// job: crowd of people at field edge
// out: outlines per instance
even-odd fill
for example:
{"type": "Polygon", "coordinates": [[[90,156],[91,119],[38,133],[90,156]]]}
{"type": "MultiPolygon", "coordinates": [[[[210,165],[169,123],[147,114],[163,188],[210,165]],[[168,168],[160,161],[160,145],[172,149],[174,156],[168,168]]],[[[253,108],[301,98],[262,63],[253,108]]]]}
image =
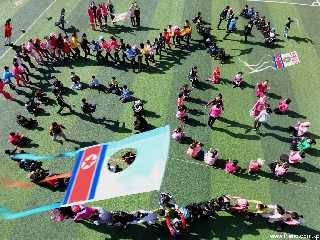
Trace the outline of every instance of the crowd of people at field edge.
{"type": "Polygon", "coordinates": [[[238,215],[242,217],[244,221],[256,220],[259,217],[274,225],[278,231],[282,231],[286,226],[297,226],[303,224],[303,216],[296,212],[287,210],[279,205],[266,204],[257,200],[249,200],[236,196],[224,195],[207,201],[196,203],[191,203],[183,207],[178,205],[174,197],[168,193],[161,193],[159,200],[159,208],[154,210],[140,210],[132,212],[116,211],[112,212],[100,207],[87,207],[83,205],[77,205],[59,208],[51,211],[51,219],[58,223],[68,219],[74,222],[88,222],[102,227],[113,226],[117,226],[124,230],[130,225],[138,224],[148,226],[156,226],[161,229],[167,229],[170,233],[172,237],[180,237],[188,234],[188,227],[202,219],[215,218],[218,212],[223,211],[238,215]]]}
{"type": "MultiPolygon", "coordinates": [[[[20,88],[33,84],[30,80],[31,72],[29,68],[37,69],[34,61],[39,65],[46,65],[55,64],[62,61],[67,64],[71,64],[81,58],[81,48],[87,60],[94,51],[97,63],[110,65],[109,59],[113,60],[115,66],[129,62],[134,72],[137,67],[140,72],[143,67],[143,58],[148,68],[149,62],[156,63],[155,55],[159,55],[161,60],[162,51],[172,50],[172,45],[178,48],[183,40],[189,46],[192,32],[190,23],[187,19],[183,27],[169,25],[153,42],[147,41],[138,45],[125,44],[123,39],[118,40],[112,36],[109,42],[101,36],[98,40],[89,41],[84,32],[80,41],[75,31],[71,37],[63,33],[52,33],[42,41],[37,37],[15,48],[16,54],[13,60],[12,71],[8,66],[4,67],[3,76],[0,82],[0,93],[8,100],[14,100],[14,96],[4,89],[6,85],[17,94],[21,94],[20,88]],[[12,78],[16,79],[16,84],[12,83],[12,78]]],[[[217,209],[215,204],[226,204],[221,209],[239,212],[250,218],[250,201],[237,197],[223,196],[207,203],[194,204],[182,210],[176,206],[160,213],[138,211],[134,213],[108,213],[100,208],[90,208],[83,206],[77,206],[58,209],[54,211],[56,222],[68,217],[72,217],[74,221],[83,220],[89,220],[96,224],[106,223],[114,225],[118,224],[125,226],[129,223],[149,223],[149,217],[156,223],[161,215],[173,236],[185,230],[189,218],[190,223],[206,214],[212,215],[217,209]],[[171,219],[169,211],[174,211],[177,217],[171,219]],[[133,220],[124,222],[122,218],[128,218],[133,220]],[[232,199],[235,204],[227,205],[232,199]]],[[[297,164],[305,157],[305,153],[317,142],[306,134],[311,122],[299,122],[289,128],[290,136],[292,140],[290,153],[279,161],[272,162],[269,166],[272,173],[278,177],[284,177],[289,168],[289,164],[297,164]]],[[[88,7],[87,12],[91,29],[95,31],[97,26],[104,30],[107,26],[107,20],[110,15],[112,25],[129,18],[133,27],[140,27],[140,9],[137,2],[133,2],[128,11],[123,14],[116,14],[113,4],[109,1],[106,3],[97,4],[93,1],[88,7]]],[[[284,115],[288,111],[291,100],[287,98],[281,100],[275,110],[271,110],[267,94],[270,87],[268,81],[258,82],[256,89],[256,95],[258,99],[250,111],[250,115],[254,120],[253,130],[260,134],[260,126],[267,122],[272,112],[284,115]]],[[[181,88],[176,102],[177,106],[176,116],[179,121],[179,127],[173,130],[172,138],[180,143],[187,137],[182,127],[188,122],[188,110],[186,106],[193,88],[197,87],[200,81],[197,71],[197,66],[193,66],[188,76],[192,86],[185,85],[181,88]]],[[[279,230],[283,225],[300,225],[303,217],[294,212],[287,211],[279,206],[271,206],[255,201],[256,214],[264,214],[272,222],[276,222],[279,230]]],[[[244,30],[245,42],[254,24],[264,35],[267,43],[269,38],[275,38],[275,31],[265,17],[260,17],[258,12],[246,6],[239,15],[246,17],[249,21],[244,30]]],[[[132,96],[126,85],[120,86],[114,76],[108,86],[103,85],[101,81],[93,74],[88,86],[100,92],[106,92],[119,95],[122,102],[128,102],[132,96]]],[[[228,57],[223,50],[219,49],[210,34],[210,30],[199,12],[197,16],[193,18],[197,31],[204,38],[204,42],[211,56],[214,48],[220,58],[228,57]]],[[[200,159],[210,166],[214,166],[219,158],[219,152],[211,148],[207,151],[202,150],[202,145],[199,141],[195,141],[187,148],[187,155],[192,158],[200,159]]],[[[34,182],[40,185],[46,177],[57,175],[43,169],[41,162],[26,160],[20,160],[18,166],[31,173],[27,176],[34,182]]],[[[43,89],[39,88],[32,92],[32,96],[25,104],[26,110],[35,116],[44,111],[43,107],[48,103],[49,98],[43,89]]],[[[212,128],[215,122],[224,112],[223,96],[220,94],[208,102],[208,126],[212,128]]],[[[72,113],[76,112],[64,99],[66,88],[58,79],[54,77],[51,84],[52,91],[60,108],[59,115],[66,107],[72,113]]],[[[223,21],[227,21],[227,35],[236,31],[238,18],[231,7],[226,6],[221,13],[217,28],[219,29],[223,21]]],[[[144,117],[144,110],[143,101],[137,99],[132,107],[135,118],[134,125],[135,130],[141,132],[147,129],[148,124],[144,117]]],[[[18,132],[10,132],[7,142],[15,146],[14,150],[6,150],[7,155],[25,152],[17,147],[22,147],[31,140],[18,132]]],[[[65,127],[61,123],[53,122],[49,128],[49,134],[54,141],[62,142],[61,138],[68,140],[64,132],[65,127]]],[[[38,124],[37,120],[18,114],[16,120],[20,126],[29,129],[34,129],[38,124]]],[[[81,105],[81,111],[92,120],[97,106],[82,98],[81,105]]],[[[254,174],[260,172],[265,160],[258,159],[249,161],[248,174],[254,174]]],[[[69,177],[48,180],[45,184],[55,189],[67,186],[69,177]]],[[[81,91],[83,87],[80,76],[71,71],[70,84],[72,89],[81,91]]],[[[240,168],[237,161],[227,160],[225,164],[225,171],[230,174],[240,173],[240,168]]],[[[11,19],[7,19],[5,26],[5,45],[12,46],[11,36],[12,32],[11,19]]],[[[234,88],[243,88],[245,83],[242,72],[238,72],[231,81],[234,88]]],[[[216,66],[212,75],[208,80],[213,84],[220,84],[220,68],[216,66]]],[[[65,9],[61,9],[60,19],[54,24],[65,31],[65,9]]],[[[288,32],[293,21],[289,18],[284,31],[284,37],[288,38],[288,32]]],[[[163,198],[173,199],[169,194],[162,194],[163,198]]],[[[111,168],[112,172],[118,169],[111,168]]]]}

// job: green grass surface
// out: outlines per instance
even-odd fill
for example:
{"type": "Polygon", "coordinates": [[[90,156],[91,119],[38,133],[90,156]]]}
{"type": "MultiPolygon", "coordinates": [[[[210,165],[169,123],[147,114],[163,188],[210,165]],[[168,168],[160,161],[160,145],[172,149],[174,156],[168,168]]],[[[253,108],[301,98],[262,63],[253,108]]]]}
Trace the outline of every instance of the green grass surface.
{"type": "MultiPolygon", "coordinates": [[[[94,61],[84,62],[68,67],[56,67],[54,71],[49,71],[44,66],[40,73],[34,71],[36,75],[32,81],[48,90],[47,78],[53,75],[64,82],[65,86],[70,86],[69,73],[74,70],[81,78],[82,82],[88,83],[93,73],[106,84],[115,75],[121,85],[127,84],[136,97],[146,101],[145,107],[148,112],[147,119],[150,124],[157,127],[170,124],[173,129],[177,124],[175,117],[175,100],[178,89],[183,84],[188,82],[186,76],[192,65],[197,65],[203,82],[201,90],[194,90],[192,94],[194,101],[188,102],[187,107],[193,110],[190,114],[194,126],[187,125],[185,130],[187,135],[202,142],[207,150],[211,145],[219,150],[221,158],[237,159],[242,167],[246,167],[248,160],[260,157],[270,162],[289,150],[286,128],[297,120],[297,115],[306,116],[312,123],[311,132],[318,135],[320,131],[319,109],[320,89],[319,78],[320,34],[317,28],[320,21],[319,8],[261,3],[253,4],[262,14],[266,16],[281,36],[286,17],[290,16],[296,21],[290,31],[291,39],[285,41],[280,35],[278,45],[274,50],[263,47],[261,34],[255,30],[248,44],[239,41],[244,38],[238,34],[231,34],[227,40],[222,40],[225,34],[224,30],[216,31],[217,15],[226,4],[230,4],[238,13],[246,1],[204,0],[140,0],[143,28],[139,31],[131,30],[127,22],[124,27],[110,28],[110,33],[90,32],[86,14],[87,0],[57,0],[52,6],[22,38],[20,42],[36,36],[42,37],[55,30],[53,24],[62,7],[66,7],[68,26],[75,25],[81,32],[86,31],[90,40],[103,35],[109,38],[112,34],[130,43],[152,40],[169,24],[182,26],[185,19],[190,19],[199,11],[203,12],[204,19],[212,23],[213,31],[219,46],[224,47],[232,57],[231,62],[220,67],[223,83],[214,87],[204,81],[211,73],[216,64],[196,41],[202,38],[194,31],[191,50],[176,49],[161,59],[159,68],[154,71],[135,74],[130,70],[99,66],[94,61]],[[254,86],[258,81],[266,79],[271,82],[271,105],[275,108],[280,96],[289,97],[293,100],[290,109],[299,114],[288,116],[272,115],[269,128],[263,129],[265,135],[261,137],[252,132],[245,133],[246,129],[253,124],[248,112],[255,100],[254,86]],[[298,52],[301,64],[280,72],[270,70],[248,75],[248,69],[238,60],[246,61],[250,64],[256,64],[267,54],[294,51],[298,52]],[[225,111],[222,121],[216,121],[214,130],[210,130],[206,125],[206,110],[203,103],[220,92],[224,93],[225,111]],[[243,71],[250,86],[242,90],[232,88],[229,81],[237,71],[243,71]],[[47,20],[51,15],[54,20],[47,20]]],[[[242,176],[229,176],[220,169],[208,167],[198,161],[188,159],[185,154],[187,145],[172,143],[162,190],[171,192],[181,205],[194,201],[208,200],[221,194],[231,194],[264,201],[268,203],[278,203],[289,209],[296,210],[305,216],[305,226],[291,231],[298,234],[317,234],[320,230],[319,193],[318,178],[320,171],[319,151],[317,146],[299,167],[293,167],[289,170],[299,173],[294,177],[289,177],[288,182],[284,183],[268,178],[253,178],[242,176]]],[[[106,126],[90,122],[73,115],[60,116],[56,114],[58,107],[54,105],[44,109],[51,115],[38,117],[39,124],[44,130],[27,131],[18,127],[14,120],[17,113],[27,114],[22,106],[14,102],[7,102],[0,96],[1,126],[0,124],[1,148],[0,156],[2,160],[0,176],[26,182],[26,173],[21,170],[3,154],[3,150],[9,147],[6,141],[9,132],[13,130],[21,132],[32,139],[38,147],[25,150],[34,153],[55,153],[72,150],[76,148],[123,138],[132,134],[133,122],[131,104],[120,104],[117,96],[103,94],[99,95],[96,91],[86,89],[82,91],[72,92],[64,99],[69,103],[75,105],[76,111],[80,111],[80,99],[85,97],[98,104],[95,116],[119,121],[119,125],[106,126]],[[65,134],[74,141],[54,144],[46,131],[53,120],[62,123],[66,128],[65,134]]],[[[166,234],[139,226],[130,226],[126,232],[108,228],[98,228],[85,224],[76,224],[66,221],[58,224],[50,221],[48,213],[11,221],[0,221],[0,239],[169,239],[166,234]]],[[[204,221],[192,227],[189,231],[198,234],[194,239],[270,239],[270,235],[275,233],[271,226],[260,221],[248,223],[239,218],[225,214],[219,214],[216,220],[204,221]]],[[[62,193],[35,187],[31,189],[1,189],[0,203],[16,212],[60,200],[64,196],[62,193]]],[[[13,19],[15,40],[20,36],[19,28],[26,29],[42,12],[52,2],[48,0],[27,0],[20,6],[14,8],[11,1],[1,1],[1,10],[2,20],[9,17],[13,19]]],[[[157,205],[158,193],[147,193],[95,203],[111,210],[121,210],[154,209],[157,205]]],[[[54,172],[71,171],[74,160],[45,162],[44,167],[54,172]]],[[[130,0],[113,1],[117,12],[125,12],[129,6],[130,0]]],[[[0,59],[1,66],[11,64],[12,52],[0,59]]],[[[246,21],[240,17],[237,28],[242,29],[246,21]]],[[[7,49],[0,46],[0,56],[7,49]]],[[[18,97],[19,100],[25,101],[24,97],[18,97]]]]}

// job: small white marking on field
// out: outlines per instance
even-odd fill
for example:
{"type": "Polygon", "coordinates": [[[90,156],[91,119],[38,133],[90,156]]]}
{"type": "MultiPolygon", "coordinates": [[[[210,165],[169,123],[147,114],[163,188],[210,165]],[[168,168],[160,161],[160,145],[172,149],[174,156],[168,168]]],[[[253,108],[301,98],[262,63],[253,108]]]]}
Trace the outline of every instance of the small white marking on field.
{"type": "Polygon", "coordinates": [[[260,63],[253,65],[255,64],[250,65],[248,62],[244,61],[239,58],[237,59],[241,62],[250,70],[249,74],[260,72],[270,68],[273,68],[272,63],[272,61],[267,61],[261,62],[267,57],[265,56],[271,57],[271,55],[266,55],[258,62],[260,63]]]}
{"type": "Polygon", "coordinates": [[[317,7],[316,6],[320,7],[320,0],[317,0],[315,1],[311,4],[313,7],[317,7]]]}
{"type": "Polygon", "coordinates": [[[291,2],[283,1],[267,0],[248,0],[248,2],[255,2],[272,3],[281,4],[296,5],[303,6],[316,7],[320,7],[320,0],[317,0],[311,3],[312,4],[307,3],[303,3],[291,2]]]}
{"type": "Polygon", "coordinates": [[[23,4],[23,0],[19,0],[15,1],[15,6],[17,7],[23,4]]]}

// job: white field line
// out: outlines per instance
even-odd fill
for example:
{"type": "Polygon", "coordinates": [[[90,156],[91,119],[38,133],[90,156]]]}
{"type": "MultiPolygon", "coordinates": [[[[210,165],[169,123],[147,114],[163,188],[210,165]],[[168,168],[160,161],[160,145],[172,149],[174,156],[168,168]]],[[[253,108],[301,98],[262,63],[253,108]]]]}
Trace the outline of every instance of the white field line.
{"type": "Polygon", "coordinates": [[[318,0],[317,0],[310,4],[308,3],[301,3],[291,2],[283,1],[267,0],[246,0],[249,2],[259,2],[268,3],[285,4],[294,5],[305,6],[316,7],[320,7],[320,1],[318,0]]]}
{"type": "MultiPolygon", "coordinates": [[[[38,16],[30,26],[26,29],[25,33],[21,34],[18,38],[13,44],[16,45],[29,30],[38,22],[40,18],[46,14],[46,13],[52,6],[56,1],[57,0],[53,0],[53,2],[38,16]]],[[[6,56],[10,50],[12,48],[8,48],[0,57],[0,60],[6,56]]]]}

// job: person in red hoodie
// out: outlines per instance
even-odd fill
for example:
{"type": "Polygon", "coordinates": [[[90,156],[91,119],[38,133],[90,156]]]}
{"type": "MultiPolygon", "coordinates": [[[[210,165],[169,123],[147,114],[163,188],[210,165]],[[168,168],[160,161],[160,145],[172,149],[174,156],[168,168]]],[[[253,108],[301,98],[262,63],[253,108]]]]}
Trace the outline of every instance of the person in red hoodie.
{"type": "Polygon", "coordinates": [[[2,81],[0,81],[0,94],[2,94],[5,98],[5,99],[9,100],[13,100],[13,98],[8,92],[4,90],[4,87],[6,83],[2,81]]]}
{"type": "Polygon", "coordinates": [[[109,13],[109,11],[107,5],[105,3],[101,3],[100,5],[100,9],[101,8],[104,19],[104,24],[106,28],[107,25],[107,21],[109,13]]]}
{"type": "Polygon", "coordinates": [[[91,27],[92,30],[95,31],[95,19],[93,11],[91,7],[89,5],[87,12],[88,17],[89,15],[89,23],[91,27]]]}
{"type": "Polygon", "coordinates": [[[6,46],[12,45],[11,39],[12,35],[12,32],[11,19],[8,19],[5,24],[5,28],[3,29],[5,29],[4,33],[5,41],[5,46],[6,46]]]}
{"type": "Polygon", "coordinates": [[[170,40],[171,39],[170,32],[166,29],[165,28],[163,34],[165,42],[165,43],[169,49],[171,49],[170,40]]]}
{"type": "Polygon", "coordinates": [[[64,58],[68,61],[69,64],[71,64],[71,48],[70,43],[68,37],[69,36],[65,36],[64,38],[63,47],[64,58]]]}
{"type": "Polygon", "coordinates": [[[97,19],[97,20],[99,24],[100,28],[103,28],[102,19],[102,9],[100,5],[97,7],[96,13],[97,19]]]}

